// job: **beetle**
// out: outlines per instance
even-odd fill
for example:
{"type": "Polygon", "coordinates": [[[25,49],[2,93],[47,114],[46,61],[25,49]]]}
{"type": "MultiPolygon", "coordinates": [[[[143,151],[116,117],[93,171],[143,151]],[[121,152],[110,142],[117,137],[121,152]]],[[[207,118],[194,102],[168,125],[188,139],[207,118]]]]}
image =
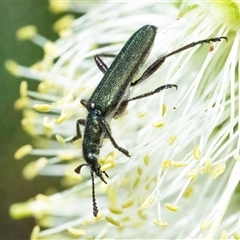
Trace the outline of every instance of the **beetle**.
{"type": "Polygon", "coordinates": [[[157,27],[152,25],[145,25],[135,32],[124,45],[118,55],[108,54],[99,54],[94,57],[97,67],[103,72],[104,76],[92,94],[89,100],[80,100],[81,104],[85,107],[88,112],[86,119],[79,119],[76,124],[77,134],[73,140],[81,138],[80,125],[85,126],[82,145],[83,157],[87,163],[82,164],[75,169],[76,173],[80,174],[81,169],[84,165],[90,167],[92,182],[93,215],[96,217],[98,213],[98,209],[95,197],[94,180],[94,174],[100,178],[105,183],[107,183],[102,175],[109,177],[107,173],[101,170],[101,166],[98,162],[98,158],[102,144],[104,138],[109,138],[115,148],[117,149],[128,157],[130,157],[129,152],[125,149],[119,146],[114,139],[111,133],[111,129],[108,122],[113,118],[117,117],[123,113],[127,106],[128,102],[155,94],[165,89],[175,87],[177,90],[177,85],[173,84],[168,84],[161,86],[154,90],[129,99],[130,88],[139,84],[152,75],[164,62],[167,58],[171,56],[200,44],[220,41],[223,39],[227,40],[227,37],[220,37],[207,39],[193,42],[163,56],[162,56],[152,63],[143,73],[139,78],[135,80],[137,74],[141,67],[145,62],[152,48],[157,31],[157,27]],[[115,58],[109,68],[102,59],[102,57],[106,57],[115,58]]]}

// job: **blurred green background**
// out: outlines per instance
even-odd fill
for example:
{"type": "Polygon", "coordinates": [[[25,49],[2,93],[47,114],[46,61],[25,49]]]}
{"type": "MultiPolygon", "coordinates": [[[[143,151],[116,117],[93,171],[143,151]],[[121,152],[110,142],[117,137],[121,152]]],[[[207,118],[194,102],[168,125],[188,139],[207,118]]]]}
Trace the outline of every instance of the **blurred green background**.
{"type": "MultiPolygon", "coordinates": [[[[44,1],[0,1],[0,26],[1,30],[0,45],[0,106],[1,115],[0,116],[0,157],[1,155],[0,182],[0,239],[29,239],[30,234],[35,223],[34,218],[29,218],[21,220],[13,220],[9,215],[9,208],[13,203],[25,201],[39,193],[44,193],[47,188],[54,185],[59,188],[59,178],[50,179],[45,177],[38,177],[31,181],[25,180],[22,176],[22,168],[31,160],[30,157],[17,161],[13,157],[16,150],[23,145],[31,143],[32,139],[21,129],[20,120],[21,122],[21,112],[17,112],[13,107],[14,102],[19,96],[19,86],[22,79],[16,78],[8,73],[4,68],[4,63],[6,59],[11,59],[16,61],[22,65],[29,66],[42,58],[43,54],[42,49],[29,41],[18,42],[14,36],[18,28],[27,25],[36,25],[39,33],[44,36],[52,40],[56,39],[57,35],[52,32],[52,24],[64,14],[55,15],[49,12],[48,7],[48,0],[44,1]]],[[[36,89],[38,82],[28,81],[30,89],[36,89]]]]}

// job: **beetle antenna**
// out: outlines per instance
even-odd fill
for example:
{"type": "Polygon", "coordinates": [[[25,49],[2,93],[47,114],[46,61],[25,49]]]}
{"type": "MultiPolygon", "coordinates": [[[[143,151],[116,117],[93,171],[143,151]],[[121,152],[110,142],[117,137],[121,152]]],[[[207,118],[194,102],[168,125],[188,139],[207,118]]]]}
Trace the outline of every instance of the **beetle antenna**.
{"type": "Polygon", "coordinates": [[[97,216],[98,212],[97,201],[96,203],[95,192],[95,186],[94,179],[94,175],[93,171],[91,171],[92,185],[92,195],[93,209],[93,214],[96,218],[97,216]]]}

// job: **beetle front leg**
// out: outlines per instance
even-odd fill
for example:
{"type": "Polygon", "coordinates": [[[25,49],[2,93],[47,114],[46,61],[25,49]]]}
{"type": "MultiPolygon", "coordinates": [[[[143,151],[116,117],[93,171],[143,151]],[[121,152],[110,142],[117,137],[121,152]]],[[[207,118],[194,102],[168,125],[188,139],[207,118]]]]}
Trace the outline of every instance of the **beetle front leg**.
{"type": "Polygon", "coordinates": [[[129,152],[125,149],[119,146],[114,139],[111,133],[109,124],[104,120],[106,119],[102,119],[101,121],[101,125],[103,128],[105,132],[105,136],[109,138],[111,141],[114,147],[120,151],[121,152],[128,157],[130,157],[129,152]]]}
{"type": "Polygon", "coordinates": [[[74,138],[73,136],[73,139],[70,141],[73,142],[78,139],[82,138],[80,127],[80,125],[85,126],[86,122],[86,120],[84,119],[78,119],[76,123],[76,130],[77,134],[74,138]]]}

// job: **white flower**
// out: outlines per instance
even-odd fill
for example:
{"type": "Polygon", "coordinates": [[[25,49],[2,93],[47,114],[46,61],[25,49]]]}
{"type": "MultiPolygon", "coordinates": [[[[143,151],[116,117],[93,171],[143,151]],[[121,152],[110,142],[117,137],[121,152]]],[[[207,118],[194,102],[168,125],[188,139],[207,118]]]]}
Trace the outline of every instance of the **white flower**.
{"type": "MultiPolygon", "coordinates": [[[[240,179],[239,104],[239,25],[239,3],[230,1],[220,2],[211,1],[206,3],[185,3],[179,12],[177,4],[154,2],[129,2],[125,3],[109,2],[94,5],[88,9],[88,13],[78,19],[66,18],[71,24],[63,29],[57,25],[61,37],[55,43],[51,43],[33,31],[30,38],[37,43],[42,45],[45,51],[44,59],[34,67],[28,68],[14,65],[14,74],[41,81],[38,92],[27,91],[26,82],[21,85],[21,99],[16,102],[16,107],[24,109],[25,117],[22,123],[25,129],[34,136],[44,135],[50,139],[48,149],[38,149],[26,145],[16,153],[16,158],[20,159],[27,153],[42,157],[25,168],[24,173],[28,179],[36,175],[65,176],[65,182],[73,187],[49,197],[38,195],[35,200],[23,205],[14,205],[11,210],[13,215],[22,208],[36,216],[40,226],[50,228],[39,233],[39,227],[35,228],[32,236],[45,239],[61,237],[69,238],[69,234],[97,239],[101,238],[142,239],[187,239],[240,238],[239,211],[236,188],[240,179]],[[96,196],[100,213],[97,218],[92,217],[91,201],[91,181],[87,170],[82,170],[80,177],[73,172],[74,168],[84,161],[80,150],[82,145],[75,146],[68,142],[76,135],[76,120],[86,118],[86,111],[79,103],[81,99],[87,99],[103,76],[94,63],[93,56],[100,53],[118,53],[125,42],[137,29],[146,24],[157,25],[158,31],[154,46],[146,63],[142,68],[139,75],[158,57],[194,41],[216,37],[227,36],[228,41],[199,45],[168,58],[164,65],[150,78],[132,89],[131,97],[154,89],[166,83],[177,84],[179,90],[169,89],[153,96],[130,102],[125,115],[110,123],[114,140],[130,152],[131,159],[115,150],[109,140],[104,141],[99,160],[110,176],[107,186],[96,178],[96,196]],[[33,108],[46,113],[36,113],[33,108]],[[65,149],[59,143],[66,144],[65,149]],[[56,135],[58,142],[53,139],[56,135]]],[[[13,62],[7,62],[8,69],[12,69],[13,62]]],[[[104,59],[108,66],[113,59],[104,59]]],[[[75,10],[82,4],[74,3],[75,10]]]]}

